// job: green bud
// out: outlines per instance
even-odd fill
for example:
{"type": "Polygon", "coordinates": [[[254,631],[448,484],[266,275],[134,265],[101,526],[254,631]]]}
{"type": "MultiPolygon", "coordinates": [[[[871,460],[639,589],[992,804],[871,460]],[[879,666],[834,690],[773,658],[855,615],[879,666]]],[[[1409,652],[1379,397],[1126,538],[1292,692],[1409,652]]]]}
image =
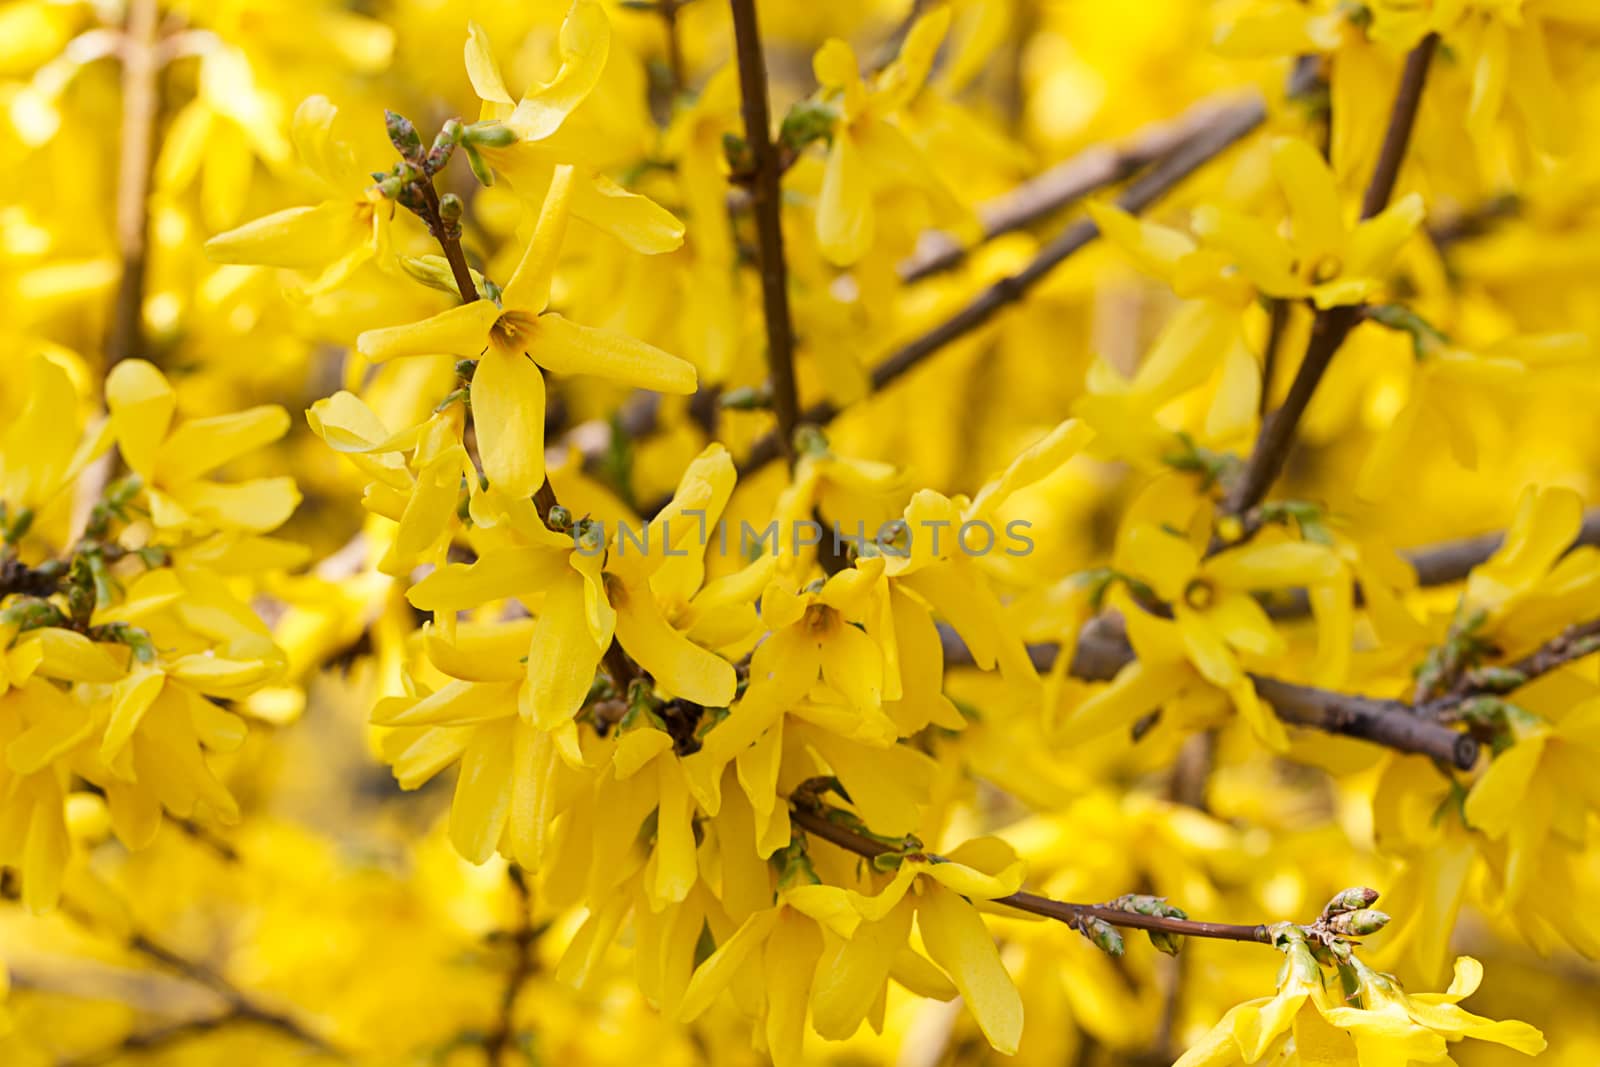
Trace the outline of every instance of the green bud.
{"type": "Polygon", "coordinates": [[[829,444],[826,434],[819,427],[809,424],[801,424],[795,428],[793,440],[797,454],[804,456],[822,457],[828,454],[829,444]]]}
{"type": "Polygon", "coordinates": [[[770,407],[772,400],[770,386],[764,384],[760,386],[744,386],[724,391],[719,398],[719,404],[724,409],[745,411],[764,410],[770,407]]]}
{"type": "Polygon", "coordinates": [[[558,532],[566,532],[572,528],[573,517],[569,509],[561,505],[557,504],[551,507],[546,518],[546,524],[549,528],[558,532]]]}
{"type": "Polygon", "coordinates": [[[1151,944],[1159,951],[1170,956],[1177,956],[1181,948],[1183,939],[1181,935],[1177,935],[1166,931],[1150,930],[1148,934],[1151,944]]]}
{"type": "Polygon", "coordinates": [[[1526,684],[1528,680],[1526,673],[1517,669],[1503,666],[1488,666],[1475,669],[1471,675],[1471,682],[1474,687],[1496,693],[1508,693],[1526,684]]]}
{"type": "Polygon", "coordinates": [[[837,110],[830,105],[810,100],[802,100],[793,105],[781,124],[778,141],[786,148],[794,152],[799,152],[815,141],[830,137],[839,118],[837,110]]]}
{"type": "Polygon", "coordinates": [[[31,527],[34,517],[34,512],[30,509],[22,509],[11,522],[5,532],[4,539],[7,543],[14,543],[20,541],[27,533],[31,527]]]}
{"type": "Polygon", "coordinates": [[[498,148],[510,146],[519,140],[515,131],[499,122],[488,121],[469,125],[463,128],[461,138],[464,144],[483,147],[498,148]]]}
{"type": "Polygon", "coordinates": [[[723,152],[731,172],[735,175],[746,175],[754,169],[754,157],[748,142],[742,137],[730,131],[723,135],[723,152]]]}
{"type": "Polygon", "coordinates": [[[414,126],[409,120],[394,112],[386,110],[385,115],[386,130],[391,143],[403,158],[409,160],[418,160],[423,156],[422,142],[414,126]]]}
{"type": "Polygon", "coordinates": [[[471,143],[463,142],[463,148],[466,153],[470,169],[479,183],[486,187],[493,186],[495,179],[491,169],[471,143]]]}
{"type": "Polygon", "coordinates": [[[822,883],[809,858],[804,836],[796,832],[789,845],[773,853],[770,861],[778,872],[778,888],[782,890],[802,885],[814,885],[822,883]]]}
{"type": "MultiPolygon", "coordinates": [[[[456,296],[459,291],[454,280],[454,275],[447,261],[440,255],[435,254],[416,257],[404,256],[397,257],[402,270],[410,277],[431,288],[456,296]]],[[[461,360],[456,365],[458,379],[470,380],[470,371],[466,375],[461,374],[462,365],[475,366],[473,361],[461,360]]],[[[474,282],[479,281],[478,276],[474,272],[474,282]]]]}
{"type": "Polygon", "coordinates": [[[1484,725],[1495,725],[1505,721],[1508,703],[1500,697],[1485,695],[1469,697],[1456,707],[1456,714],[1462,721],[1484,725]]]}
{"type": "Polygon", "coordinates": [[[1078,931],[1102,951],[1113,957],[1121,957],[1125,951],[1125,943],[1123,937],[1115,928],[1100,918],[1090,915],[1082,915],[1077,922],[1078,931]]]}
{"type": "Polygon", "coordinates": [[[1378,891],[1365,887],[1352,887],[1344,890],[1334,896],[1323,909],[1323,914],[1328,916],[1355,911],[1370,907],[1379,897],[1378,891]]]}
{"type": "Polygon", "coordinates": [[[1337,934],[1348,937],[1369,935],[1376,933],[1384,928],[1391,919],[1388,915],[1375,909],[1365,908],[1328,916],[1327,926],[1337,934]]]}
{"type": "Polygon", "coordinates": [[[441,219],[448,228],[458,226],[464,212],[464,204],[461,198],[453,193],[446,193],[440,200],[439,210],[441,219]]]}

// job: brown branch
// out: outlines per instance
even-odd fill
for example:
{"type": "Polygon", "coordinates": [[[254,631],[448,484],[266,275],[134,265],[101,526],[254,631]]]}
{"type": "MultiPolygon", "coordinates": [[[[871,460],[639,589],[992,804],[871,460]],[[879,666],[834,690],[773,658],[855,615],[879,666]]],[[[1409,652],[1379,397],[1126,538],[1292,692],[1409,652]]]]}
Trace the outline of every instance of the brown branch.
{"type": "Polygon", "coordinates": [[[106,342],[106,367],[126,359],[144,355],[142,317],[147,271],[149,215],[148,208],[155,128],[160,105],[159,81],[160,73],[156,54],[159,13],[157,0],[129,0],[121,43],[122,91],[120,143],[115,205],[117,243],[121,269],[106,342]]]}
{"type": "MultiPolygon", "coordinates": [[[[1063,922],[1076,928],[1085,918],[1096,918],[1110,925],[1182,936],[1271,944],[1272,937],[1267,924],[1247,925],[1210,922],[1140,914],[1102,905],[1070,903],[1027,892],[1019,892],[991,901],[1023,912],[1063,922]]],[[[870,858],[896,851],[890,845],[857,832],[831,819],[817,806],[795,804],[791,809],[791,818],[805,831],[859,856],[870,858]]]]}
{"type": "MultiPolygon", "coordinates": [[[[1237,516],[1259,504],[1280,474],[1288,458],[1299,423],[1331,361],[1362,317],[1358,307],[1342,306],[1319,311],[1314,320],[1306,351],[1283,405],[1264,420],[1254,448],[1240,476],[1227,495],[1226,509],[1237,516]]],[[[1438,43],[1437,35],[1429,34],[1408,55],[1395,98],[1382,148],[1362,201],[1361,219],[1370,219],[1382,212],[1390,201],[1410,141],[1430,65],[1438,43]]]]}
{"type": "Polygon", "coordinates": [[[487,1067],[497,1067],[505,1051],[510,1047],[515,1034],[515,1010],[517,1000],[524,986],[535,970],[534,944],[541,930],[533,924],[531,894],[522,870],[512,864],[506,872],[515,894],[518,911],[518,921],[515,928],[507,932],[514,949],[513,963],[503,990],[496,1024],[484,1035],[483,1045],[487,1067]]]}
{"type": "MultiPolygon", "coordinates": [[[[1369,741],[1395,750],[1425,755],[1467,771],[1476,761],[1480,747],[1476,739],[1417,713],[1417,709],[1401,701],[1335,692],[1252,674],[1257,693],[1285,722],[1369,741]]],[[[1118,624],[1103,615],[1085,624],[1074,647],[1069,673],[1081,681],[1108,682],[1137,657],[1118,624]]],[[[940,626],[946,666],[970,664],[971,655],[951,628],[940,626]]],[[[1051,670],[1060,652],[1057,644],[1045,643],[1029,646],[1030,659],[1041,672],[1051,670]]]]}
{"type": "MultiPolygon", "coordinates": [[[[1515,689],[1559,668],[1600,651],[1600,618],[1570,626],[1525,656],[1496,670],[1499,679],[1505,679],[1508,675],[1516,677],[1515,689]]],[[[1440,721],[1451,721],[1457,708],[1468,699],[1486,693],[1505,692],[1507,687],[1481,669],[1468,670],[1442,695],[1420,706],[1418,711],[1428,718],[1440,721]]]]}
{"type": "Polygon", "coordinates": [[[761,42],[754,0],[731,0],[745,137],[752,165],[748,185],[755,219],[767,341],[767,359],[772,389],[772,409],[776,419],[775,446],[792,466],[795,458],[793,433],[801,418],[794,365],[794,336],[788,297],[781,214],[781,164],[779,148],[772,140],[765,58],[761,42]]]}
{"type": "MultiPolygon", "coordinates": [[[[216,970],[154,940],[145,934],[136,932],[126,941],[129,950],[184,978],[213,991],[228,1005],[228,1010],[221,1015],[174,1025],[165,1041],[184,1036],[184,1029],[194,1033],[196,1024],[203,1024],[204,1031],[235,1022],[246,1022],[267,1027],[325,1054],[337,1056],[338,1050],[325,1039],[309,1030],[290,1015],[268,1009],[255,1001],[216,970]]],[[[132,1035],[128,1040],[150,1041],[149,1036],[132,1035]]]]}
{"type": "MultiPolygon", "coordinates": [[[[981,230],[978,245],[1034,224],[1093,193],[1127,179],[1180,148],[1213,125],[1228,122],[1234,113],[1247,118],[1260,107],[1256,100],[1204,101],[1175,119],[1153,124],[1138,132],[1121,145],[1093,145],[978,207],[981,230]]],[[[903,282],[914,282],[958,266],[972,250],[944,231],[928,231],[919,238],[917,250],[898,267],[903,282]]]]}
{"type": "MultiPolygon", "coordinates": [[[[157,1051],[235,1025],[257,1025],[304,1041],[305,1037],[289,1028],[297,1025],[285,1017],[247,1005],[235,1005],[219,1014],[184,1020],[128,1035],[115,1045],[99,1051],[59,1061],[57,1067],[97,1067],[118,1062],[127,1054],[157,1051]]],[[[327,1055],[337,1055],[337,1051],[313,1038],[314,1046],[327,1055]]]]}
{"type": "Polygon", "coordinates": [[[430,232],[438,242],[449,265],[463,303],[467,304],[477,301],[479,297],[461,242],[459,228],[447,224],[442,217],[440,200],[431,176],[425,176],[414,184],[420,190],[425,208],[423,219],[430,232]]]}
{"type": "MultiPolygon", "coordinates": [[[[1422,588],[1446,585],[1466,578],[1472,569],[1486,562],[1504,543],[1505,531],[1490,532],[1440,542],[1399,553],[1412,567],[1422,588]]],[[[1309,597],[1304,589],[1294,589],[1264,598],[1264,606],[1274,619],[1302,618],[1310,613],[1309,597]]],[[[1577,538],[1569,548],[1600,545],[1600,507],[1586,510],[1577,538]]],[[[1354,589],[1355,603],[1359,605],[1365,599],[1358,584],[1354,589]]]]}
{"type": "MultiPolygon", "coordinates": [[[[871,390],[881,391],[947,345],[975,331],[1011,304],[1020,300],[1062,262],[1094,241],[1100,234],[1092,219],[1078,219],[1048,244],[1020,271],[995,281],[953,315],[904,345],[872,369],[871,390]]],[[[1144,210],[1204,165],[1257,128],[1265,118],[1265,104],[1256,98],[1235,110],[1225,112],[1131,185],[1116,200],[1117,205],[1133,214],[1144,210]]],[[[759,438],[739,466],[741,475],[756,470],[781,454],[782,446],[775,433],[759,438]]],[[[822,424],[839,415],[840,409],[828,401],[808,408],[801,417],[804,422],[822,424]]]]}
{"type": "Polygon", "coordinates": [[[1269,324],[1267,337],[1264,345],[1260,392],[1258,403],[1258,413],[1264,416],[1269,410],[1276,368],[1292,308],[1287,300],[1273,298],[1269,303],[1269,324]]]}

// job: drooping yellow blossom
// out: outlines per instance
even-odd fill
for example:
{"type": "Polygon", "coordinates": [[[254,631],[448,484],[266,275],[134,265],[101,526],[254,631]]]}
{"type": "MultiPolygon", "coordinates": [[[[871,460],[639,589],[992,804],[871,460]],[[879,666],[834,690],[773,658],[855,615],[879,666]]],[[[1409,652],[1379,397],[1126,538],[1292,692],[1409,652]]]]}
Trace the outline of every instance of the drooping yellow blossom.
{"type": "Polygon", "coordinates": [[[1347,998],[1337,979],[1320,965],[1303,938],[1291,938],[1282,946],[1286,957],[1277,995],[1237,1005],[1206,1036],[1179,1059],[1176,1067],[1211,1067],[1255,1063],[1271,1056],[1294,1055],[1294,1062],[1366,1067],[1446,1060],[1448,1043],[1468,1038],[1500,1044],[1531,1056],[1545,1049],[1545,1040],[1537,1029],[1517,1021],[1496,1022],[1471,1014],[1457,1004],[1475,991],[1482,980],[1482,967],[1475,958],[1459,957],[1454,978],[1446,993],[1406,995],[1391,977],[1379,974],[1355,961],[1353,971],[1359,980],[1356,990],[1347,998]]]}
{"type": "Polygon", "coordinates": [[[209,239],[205,247],[208,256],[217,262],[262,265],[320,272],[307,288],[313,294],[331,290],[367,261],[388,256],[388,228],[397,207],[383,198],[367,174],[356,165],[351,146],[332,135],[337,109],[324,97],[313,95],[300,104],[293,117],[292,134],[302,163],[311,173],[327,198],[312,206],[293,207],[263,217],[209,239]]]}
{"type": "Polygon", "coordinates": [[[837,96],[839,115],[831,130],[831,140],[816,213],[816,235],[823,253],[836,265],[849,265],[862,257],[874,241],[877,202],[887,194],[910,187],[922,191],[949,213],[955,198],[934,175],[916,146],[896,123],[897,115],[922,88],[951,19],[947,8],[939,7],[919,18],[908,33],[898,57],[875,75],[870,84],[862,78],[857,55],[847,42],[836,38],[826,42],[813,58],[813,73],[826,94],[837,96]]]}
{"type": "Polygon", "coordinates": [[[1320,309],[1361,303],[1380,291],[1399,251],[1423,220],[1425,203],[1419,193],[1407,193],[1374,217],[1350,225],[1344,199],[1333,171],[1310,143],[1297,137],[1275,140],[1272,155],[1273,174],[1288,203],[1290,234],[1286,238],[1260,219],[1233,208],[1207,204],[1195,210],[1192,226],[1203,243],[1225,253],[1263,295],[1287,299],[1311,299],[1320,309]]]}
{"type": "Polygon", "coordinates": [[[476,300],[417,323],[366,331],[356,341],[361,354],[377,362],[405,356],[448,354],[478,361],[472,375],[471,398],[484,472],[493,486],[509,496],[530,497],[544,480],[545,370],[560,374],[588,374],[668,393],[693,393],[696,377],[693,365],[628,336],[578,325],[548,309],[552,277],[565,233],[575,179],[572,167],[558,167],[540,213],[537,226],[516,270],[502,289],[500,302],[476,300]]]}

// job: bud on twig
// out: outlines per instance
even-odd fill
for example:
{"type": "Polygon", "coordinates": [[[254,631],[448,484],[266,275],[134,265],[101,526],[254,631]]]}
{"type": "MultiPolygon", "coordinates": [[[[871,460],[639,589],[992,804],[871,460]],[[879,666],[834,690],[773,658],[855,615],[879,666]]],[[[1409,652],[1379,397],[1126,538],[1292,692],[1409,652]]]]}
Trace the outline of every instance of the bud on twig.
{"type": "Polygon", "coordinates": [[[1370,907],[1379,897],[1378,891],[1367,887],[1352,887],[1344,890],[1334,896],[1323,909],[1323,915],[1329,917],[1370,907]]]}
{"type": "Polygon", "coordinates": [[[1076,929],[1102,951],[1113,957],[1121,957],[1125,951],[1125,942],[1120,933],[1106,921],[1092,915],[1084,914],[1077,919],[1076,929]]]}
{"type": "Polygon", "coordinates": [[[487,121],[462,127],[460,139],[463,143],[478,147],[500,148],[509,146],[517,141],[517,136],[514,130],[497,121],[487,121]]]}
{"type": "Polygon", "coordinates": [[[406,118],[392,111],[385,110],[386,130],[390,141],[402,158],[410,162],[419,162],[423,156],[423,152],[421,139],[413,124],[406,118]]]}
{"type": "Polygon", "coordinates": [[[1357,937],[1377,933],[1385,927],[1391,919],[1388,915],[1375,909],[1365,908],[1352,911],[1343,912],[1329,916],[1326,924],[1330,930],[1343,937],[1357,937]]]}
{"type": "Polygon", "coordinates": [[[483,159],[471,143],[463,142],[462,147],[466,153],[470,169],[480,184],[486,187],[492,186],[495,180],[492,170],[483,159]]]}
{"type": "Polygon", "coordinates": [[[770,384],[764,383],[758,386],[743,386],[728,390],[720,394],[719,403],[722,408],[729,410],[752,411],[769,409],[772,401],[772,394],[770,384]]]}

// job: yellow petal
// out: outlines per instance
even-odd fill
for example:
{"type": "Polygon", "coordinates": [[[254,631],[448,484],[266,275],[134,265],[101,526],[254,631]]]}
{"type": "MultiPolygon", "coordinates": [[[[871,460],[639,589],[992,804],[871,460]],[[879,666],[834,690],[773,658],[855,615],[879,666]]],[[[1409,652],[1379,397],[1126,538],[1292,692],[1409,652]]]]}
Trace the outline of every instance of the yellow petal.
{"type": "Polygon", "coordinates": [[[678,1020],[685,1022],[692,1021],[709,1008],[716,998],[731,982],[756,950],[762,946],[778,921],[779,909],[774,908],[757,912],[749,916],[695,971],[678,1009],[678,1020]]]}
{"type": "Polygon", "coordinates": [[[299,270],[321,268],[367,242],[370,231],[364,218],[358,217],[355,202],[327,201],[317,205],[289,208],[257,219],[210,238],[203,246],[207,257],[218,263],[259,265],[299,270]]]}
{"type": "Polygon", "coordinates": [[[820,248],[827,259],[836,265],[848,266],[860,259],[871,245],[875,233],[870,180],[861,151],[846,128],[836,131],[823,176],[816,217],[816,230],[820,248]]]}
{"type": "Polygon", "coordinates": [[[615,237],[636,253],[652,255],[673,251],[682,245],[685,232],[684,222],[648,197],[628,191],[602,175],[593,174],[579,179],[575,184],[571,209],[574,215],[615,237]]]}
{"type": "Polygon", "coordinates": [[[469,21],[467,40],[465,46],[465,64],[469,80],[476,94],[486,102],[512,106],[515,102],[504,84],[500,70],[494,59],[486,33],[475,21],[469,21]]]}
{"type": "Polygon", "coordinates": [[[581,326],[551,312],[539,317],[531,353],[540,366],[562,375],[587,374],[658,392],[677,394],[694,393],[696,386],[696,373],[692,364],[624,334],[581,326]]]}
{"type": "Polygon", "coordinates": [[[176,395],[162,373],[146,360],[130,359],[117,364],[106,378],[106,400],[119,449],[131,468],[146,476],[153,469],[158,447],[166,435],[176,404],[176,395]]]}
{"type": "Polygon", "coordinates": [[[157,460],[157,476],[169,485],[194,479],[238,457],[279,439],[287,433],[290,424],[287,411],[275,405],[263,405],[235,413],[189,420],[178,426],[160,447],[157,460]]]}
{"type": "Polygon", "coordinates": [[[539,489],[545,478],[544,449],[545,389],[542,370],[531,359],[492,348],[479,361],[469,390],[483,471],[493,486],[510,497],[530,497],[539,489]]]}
{"type": "Polygon", "coordinates": [[[551,135],[562,125],[568,114],[580,104],[598,82],[609,52],[610,26],[601,5],[594,0],[575,0],[562,25],[559,42],[562,63],[555,77],[548,83],[529,90],[523,97],[507,122],[523,140],[541,140],[551,135]]]}
{"type": "Polygon", "coordinates": [[[1342,569],[1338,557],[1327,546],[1306,542],[1280,542],[1271,544],[1252,544],[1219,553],[1203,565],[1203,572],[1217,583],[1229,589],[1246,590],[1269,590],[1314,584],[1333,579],[1342,569]]]}
{"type": "Polygon", "coordinates": [[[569,164],[555,167],[532,237],[516,269],[502,291],[502,308],[539,313],[548,305],[551,282],[566,230],[574,181],[572,168],[569,164]]]}
{"type": "Polygon", "coordinates": [[[526,698],[531,719],[543,729],[552,729],[569,719],[579,710],[591,687],[603,650],[590,631],[584,606],[585,580],[574,571],[556,579],[547,589],[528,652],[526,698]]]}
{"type": "Polygon", "coordinates": [[[1304,262],[1315,264],[1337,254],[1344,247],[1343,205],[1334,175],[1319,150],[1303,139],[1294,136],[1275,139],[1272,146],[1272,165],[1275,177],[1288,203],[1295,248],[1304,262]]]}
{"type": "Polygon", "coordinates": [[[357,337],[357,350],[365,357],[377,362],[399,357],[426,355],[452,355],[463,358],[477,358],[489,345],[490,330],[501,313],[491,301],[478,300],[471,303],[455,307],[416,323],[365,331],[357,337]]]}
{"type": "Polygon", "coordinates": [[[415,608],[427,611],[459,611],[495,600],[530,596],[543,590],[570,570],[565,556],[558,552],[519,546],[499,546],[484,550],[472,564],[451,563],[434,571],[407,591],[407,598],[415,608]]]}
{"type": "Polygon", "coordinates": [[[513,739],[510,732],[512,724],[508,721],[478,727],[463,754],[451,808],[449,829],[451,840],[459,853],[470,862],[481,865],[493,855],[504,829],[511,802],[513,739]]]}
{"type": "Polygon", "coordinates": [[[1023,1007],[1020,995],[1001,962],[996,945],[975,908],[950,890],[936,886],[924,895],[918,907],[918,925],[929,954],[953,981],[992,1047],[1006,1056],[1016,1054],[1022,1031],[1023,1007]]]}
{"type": "Polygon", "coordinates": [[[733,701],[737,684],[735,669],[725,659],[694,644],[667,623],[649,588],[628,589],[626,595],[615,597],[617,639],[628,653],[669,693],[705,707],[726,707],[733,701]]]}

